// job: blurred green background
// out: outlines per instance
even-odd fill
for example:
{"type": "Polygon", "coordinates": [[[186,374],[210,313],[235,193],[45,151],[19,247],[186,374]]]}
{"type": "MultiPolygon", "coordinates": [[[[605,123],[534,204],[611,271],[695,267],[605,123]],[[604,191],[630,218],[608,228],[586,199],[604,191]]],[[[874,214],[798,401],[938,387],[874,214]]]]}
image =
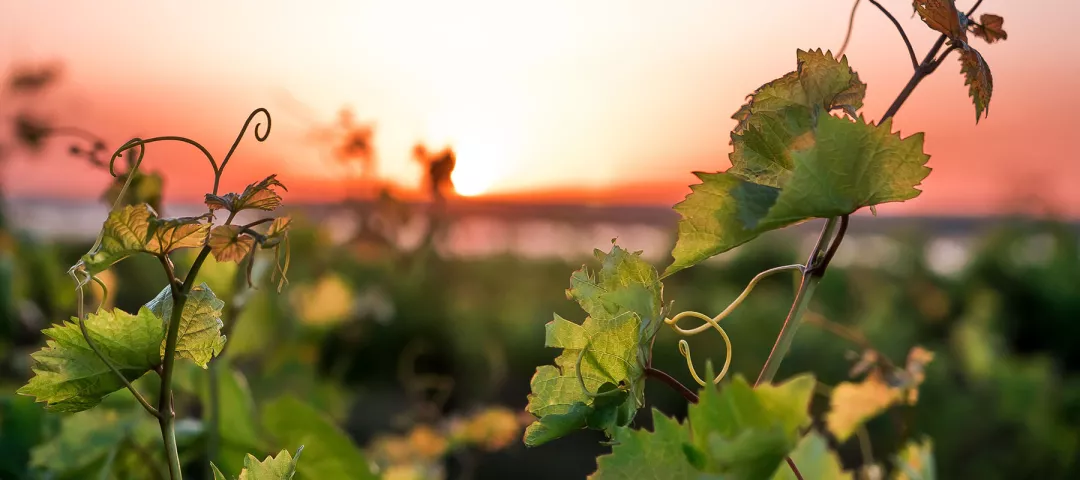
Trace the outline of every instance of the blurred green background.
{"type": "MultiPolygon", "coordinates": [[[[529,259],[511,253],[474,258],[440,253],[438,248],[398,249],[362,238],[336,239],[325,222],[308,221],[296,210],[289,284],[278,294],[263,262],[254,267],[258,285],[240,309],[224,312],[230,343],[220,364],[224,365],[222,455],[231,469],[246,450],[260,456],[295,446],[264,441],[294,438],[266,412],[302,410],[296,400],[336,425],[374,462],[402,478],[582,478],[595,468],[594,457],[606,451],[599,432],[586,432],[529,450],[519,443],[529,382],[536,367],[550,362],[556,351],[543,348],[544,325],[554,313],[580,321],[584,314],[563,295],[571,272],[590,260],[586,251],[576,260],[529,259]]],[[[900,363],[915,344],[935,352],[917,406],[895,408],[869,423],[874,461],[889,459],[906,440],[924,434],[933,438],[940,478],[1080,478],[1080,352],[1072,346],[1080,334],[1080,239],[1076,224],[1018,219],[984,220],[961,242],[935,234],[934,223],[913,221],[885,235],[874,231],[875,218],[861,217],[813,300],[813,316],[860,331],[877,351],[900,363]]],[[[89,242],[53,241],[7,228],[0,243],[0,478],[92,478],[106,463],[131,466],[115,478],[143,478],[137,458],[160,456],[156,427],[121,390],[96,412],[65,416],[46,413],[30,399],[12,394],[30,375],[30,354],[44,344],[39,330],[74,314],[75,295],[65,272],[89,246],[89,242]]],[[[809,227],[778,233],[666,280],[665,297],[679,308],[718,313],[759,270],[801,260],[809,227]]],[[[736,313],[723,322],[734,343],[733,372],[753,377],[762,365],[790,304],[795,278],[779,275],[765,280],[736,313]]],[[[812,321],[801,328],[779,377],[813,370],[826,385],[846,380],[861,347],[827,332],[812,321]]],[[[153,258],[134,258],[119,264],[108,278],[111,305],[133,312],[165,284],[153,258]]],[[[195,368],[181,376],[180,417],[188,420],[185,453],[193,479],[202,474],[203,405],[199,393],[207,374],[195,368]]],[[[671,333],[664,330],[655,344],[656,364],[687,384],[692,383],[671,333]]],[[[234,292],[235,265],[210,263],[202,277],[225,300],[234,292]]],[[[647,386],[648,403],[669,414],[683,415],[686,403],[660,383],[647,386]]],[[[723,345],[718,335],[692,339],[696,359],[723,359],[723,345]]],[[[860,465],[864,460],[855,439],[839,446],[847,466],[860,465]]],[[[321,456],[309,438],[304,457],[317,463],[321,456]]]]}

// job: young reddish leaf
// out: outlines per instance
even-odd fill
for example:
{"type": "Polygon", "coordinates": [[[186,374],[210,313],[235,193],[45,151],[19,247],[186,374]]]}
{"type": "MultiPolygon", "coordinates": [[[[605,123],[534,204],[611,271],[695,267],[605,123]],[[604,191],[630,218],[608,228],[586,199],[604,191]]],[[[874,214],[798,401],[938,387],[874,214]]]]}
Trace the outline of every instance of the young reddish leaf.
{"type": "Polygon", "coordinates": [[[152,213],[146,204],[129,206],[111,212],[103,224],[99,248],[95,252],[86,254],[82,259],[91,274],[95,274],[106,269],[113,264],[131,255],[142,251],[149,231],[149,219],[152,213]]]}
{"type": "Polygon", "coordinates": [[[287,235],[291,222],[291,218],[288,216],[283,216],[274,219],[266,234],[266,239],[261,243],[262,248],[272,248],[278,245],[287,235]]]}
{"type": "Polygon", "coordinates": [[[953,41],[967,41],[966,33],[961,23],[961,13],[957,10],[954,0],[914,0],[913,4],[923,21],[933,29],[945,35],[953,41]]]}
{"type": "Polygon", "coordinates": [[[286,187],[276,179],[276,175],[271,175],[262,181],[248,185],[241,194],[229,193],[222,196],[211,194],[205,194],[205,203],[212,210],[224,209],[234,213],[248,209],[255,209],[271,211],[280,206],[282,200],[279,194],[275,191],[274,187],[279,187],[287,191],[286,187]]]}
{"type": "Polygon", "coordinates": [[[241,233],[243,229],[237,225],[222,225],[214,227],[211,231],[207,245],[211,248],[211,252],[216,260],[220,262],[233,262],[240,263],[254,247],[255,239],[249,235],[241,233]]]}
{"type": "Polygon", "coordinates": [[[982,14],[980,18],[980,23],[972,25],[972,33],[977,37],[982,39],[988,43],[994,43],[998,41],[1007,39],[1007,34],[1003,28],[1003,17],[992,14],[982,14]]]}
{"type": "Polygon", "coordinates": [[[204,243],[210,226],[200,222],[201,217],[185,217],[165,219],[149,217],[149,233],[145,250],[151,254],[163,255],[181,248],[201,247],[204,243]]]}
{"type": "MultiPolygon", "coordinates": [[[[34,377],[24,386],[18,390],[17,394],[33,396],[40,402],[46,402],[46,409],[63,412],[77,412],[94,407],[107,395],[124,387],[123,383],[93,351],[87,343],[76,320],[72,320],[42,331],[48,339],[44,348],[32,354],[34,377]]],[[[101,352],[129,381],[133,381],[161,363],[159,348],[165,336],[164,324],[148,308],[141,308],[135,316],[118,309],[110,311],[104,310],[88,315],[84,322],[90,337],[101,352]]]]}
{"type": "Polygon", "coordinates": [[[976,124],[985,113],[988,115],[988,108],[993,88],[993,78],[989,67],[979,52],[969,46],[965,46],[961,51],[960,61],[961,65],[961,72],[965,77],[965,85],[969,87],[969,94],[972,98],[976,111],[976,124]]]}
{"type": "Polygon", "coordinates": [[[146,204],[126,206],[111,212],[102,227],[100,244],[96,250],[83,256],[82,260],[90,274],[96,274],[106,269],[115,263],[133,254],[143,252],[158,255],[166,254],[177,249],[201,246],[205,240],[209,226],[200,222],[200,217],[189,217],[169,219],[159,219],[154,211],[146,204]]]}

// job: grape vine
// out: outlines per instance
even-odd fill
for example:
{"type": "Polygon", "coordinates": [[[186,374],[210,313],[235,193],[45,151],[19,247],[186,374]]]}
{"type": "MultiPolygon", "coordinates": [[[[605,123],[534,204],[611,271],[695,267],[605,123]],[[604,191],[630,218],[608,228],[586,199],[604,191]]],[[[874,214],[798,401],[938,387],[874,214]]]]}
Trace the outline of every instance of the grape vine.
{"type": "MultiPolygon", "coordinates": [[[[537,418],[523,435],[526,446],[537,446],[584,428],[604,431],[614,446],[611,454],[600,457],[594,479],[689,478],[851,478],[827,446],[826,434],[842,442],[860,431],[863,423],[894,404],[913,404],[932,353],[915,346],[903,368],[897,368],[880,356],[862,360],[856,370],[868,374],[862,383],[845,382],[830,389],[807,373],[774,385],[774,377],[808,311],[813,294],[844,237],[853,212],[885,203],[907,201],[922,193],[917,187],[930,174],[921,133],[904,137],[893,130],[892,118],[922,80],[935,71],[954,50],[959,52],[962,72],[979,121],[987,112],[994,83],[983,56],[969,42],[969,34],[990,43],[1006,39],[1002,17],[985,13],[976,22],[972,17],[981,0],[964,14],[951,0],[913,1],[913,7],[927,26],[942,34],[920,63],[903,28],[879,2],[870,0],[898,29],[912,60],[915,73],[878,122],[868,121],[861,112],[866,87],[845,56],[819,50],[796,51],[796,69],[758,88],[733,116],[731,168],[719,173],[694,172],[701,182],[690,186],[692,192],[674,208],[681,216],[671,262],[661,275],[636,252],[629,252],[614,244],[609,252],[595,251],[600,270],[581,269],[573,274],[567,295],[588,314],[580,324],[558,317],[547,324],[545,346],[562,349],[554,364],[539,367],[532,380],[527,410],[537,418]],[[670,315],[673,303],[664,304],[662,279],[751,241],[763,233],[819,218],[826,220],[820,235],[805,263],[772,268],[759,273],[727,308],[715,316],[689,311],[670,315]],[[762,278],[789,270],[801,276],[788,316],[756,381],[752,385],[739,375],[718,390],[730,367],[732,342],[720,324],[743,302],[762,278]],[[717,376],[710,365],[704,378],[695,371],[686,340],[677,344],[701,393],[697,394],[652,365],[652,346],[663,325],[686,337],[714,329],[724,338],[727,356],[717,376]],[[653,432],[629,427],[644,404],[644,377],[656,378],[675,389],[691,404],[685,424],[653,411],[653,432]],[[809,403],[815,391],[831,397],[825,433],[809,427],[809,403]],[[691,329],[677,325],[687,317],[704,322],[691,329]]],[[[932,471],[916,471],[927,464],[930,442],[914,440],[892,468],[907,478],[930,478],[932,471]]],[[[859,475],[879,467],[868,461],[859,475]]]]}
{"type": "MultiPolygon", "coordinates": [[[[205,283],[198,283],[198,273],[209,254],[222,262],[248,262],[249,277],[257,248],[271,250],[283,282],[288,266],[288,216],[269,217],[241,225],[234,224],[237,214],[246,210],[275,211],[282,203],[276,189],[286,189],[273,175],[251,184],[240,193],[218,194],[221,175],[253,120],[262,115],[266,120],[265,131],[258,122],[253,129],[256,141],[266,141],[271,127],[269,111],[259,108],[251,113],[220,164],[202,144],[184,137],[167,136],[130,140],[115,151],[107,167],[114,177],[125,176],[111,210],[90,250],[68,272],[76,283],[78,315],[69,322],[44,330],[48,345],[32,355],[34,376],[17,393],[34,397],[48,409],[61,412],[80,412],[94,407],[112,392],[126,388],[147,412],[158,419],[168,465],[169,479],[182,479],[181,463],[177,448],[173,389],[177,358],[186,359],[205,370],[226,344],[221,317],[225,305],[205,283]],[[200,151],[210,163],[214,176],[212,190],[204,196],[208,213],[195,217],[161,218],[150,204],[129,202],[126,193],[136,178],[148,144],[166,141],[185,142],[200,151]],[[92,281],[105,289],[97,275],[130,256],[145,254],[158,258],[168,282],[159,294],[134,314],[115,309],[84,314],[84,290],[92,281]],[[161,379],[156,402],[152,402],[132,384],[151,370],[161,379]],[[184,278],[178,276],[170,253],[191,248],[200,249],[184,278]],[[128,151],[135,151],[126,172],[117,173],[115,161],[128,151]],[[215,224],[217,211],[228,212],[223,223],[215,224]]],[[[292,479],[302,446],[298,447],[294,456],[285,450],[262,461],[248,454],[240,478],[292,479]]],[[[215,479],[226,477],[214,465],[210,464],[215,479]]]]}

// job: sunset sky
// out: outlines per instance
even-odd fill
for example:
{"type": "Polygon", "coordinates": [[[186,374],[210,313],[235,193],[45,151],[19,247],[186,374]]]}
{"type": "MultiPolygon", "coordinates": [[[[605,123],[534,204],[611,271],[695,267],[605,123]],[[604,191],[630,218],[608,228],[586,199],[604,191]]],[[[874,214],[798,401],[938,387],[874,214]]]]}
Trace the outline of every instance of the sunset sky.
{"type": "MultiPolygon", "coordinates": [[[[842,42],[851,0],[704,1],[566,1],[514,2],[502,0],[288,2],[284,1],[92,2],[8,0],[0,3],[0,69],[49,59],[64,63],[63,82],[38,107],[58,123],[80,126],[103,134],[114,146],[133,136],[176,135],[192,136],[222,156],[249,112],[258,106],[269,108],[275,121],[270,139],[262,145],[247,137],[225,177],[223,186],[234,189],[275,171],[290,188],[289,201],[342,199],[347,171],[332,161],[327,148],[308,139],[312,127],[333,123],[340,108],[351,106],[359,120],[374,122],[380,175],[414,189],[421,178],[420,166],[409,158],[412,144],[422,140],[434,148],[452,144],[459,155],[455,181],[469,192],[500,196],[542,192],[545,199],[601,199],[671,204],[684,197],[693,170],[716,171],[727,168],[732,114],[755,87],[794,69],[796,48],[837,49],[842,42]]],[[[1009,40],[991,46],[975,41],[994,72],[994,94],[988,117],[978,125],[955,56],[915,91],[895,122],[904,135],[924,131],[932,172],[919,199],[880,209],[884,213],[955,214],[1045,210],[1080,218],[1080,163],[1075,116],[1080,107],[1080,40],[1076,33],[1080,2],[1073,0],[985,1],[980,11],[1003,15],[1009,40]]],[[[864,0],[858,10],[848,58],[869,88],[864,114],[877,119],[911,76],[910,62],[897,32],[882,14],[864,0]]],[[[62,144],[42,158],[20,157],[4,167],[3,187],[10,196],[88,196],[100,190],[106,176],[63,155],[62,144]]],[[[209,185],[210,168],[187,146],[151,146],[146,167],[166,173],[168,201],[196,201],[209,185]]],[[[909,1],[883,0],[905,26],[920,58],[937,36],[912,15],[909,1]]],[[[0,104],[0,117],[13,112],[0,104]]]]}

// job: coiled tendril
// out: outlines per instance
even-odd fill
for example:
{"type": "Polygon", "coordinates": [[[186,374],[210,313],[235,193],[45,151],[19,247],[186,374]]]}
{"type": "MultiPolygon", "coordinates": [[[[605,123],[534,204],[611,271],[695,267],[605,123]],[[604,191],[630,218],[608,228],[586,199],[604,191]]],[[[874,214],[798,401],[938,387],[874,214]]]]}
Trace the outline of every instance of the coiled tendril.
{"type": "MultiPolygon", "coordinates": [[[[782,271],[793,270],[802,271],[805,267],[799,263],[772,268],[761,272],[752,279],[737,298],[719,314],[713,317],[694,311],[685,311],[663,321],[682,336],[692,336],[705,331],[712,327],[721,335],[725,343],[726,353],[724,365],[718,375],[712,380],[713,384],[719,383],[726,375],[729,369],[732,356],[732,345],[729,337],[724,329],[719,325],[720,321],[732,313],[748,296],[758,282],[768,276],[782,271]],[[678,326],[679,320],[687,317],[692,317],[704,321],[702,325],[689,329],[684,329],[678,326]]],[[[689,371],[696,382],[701,386],[705,386],[706,382],[698,375],[692,361],[689,344],[685,339],[681,339],[678,344],[679,352],[686,360],[689,371]]]]}
{"type": "MultiPolygon", "coordinates": [[[[726,375],[729,370],[732,357],[732,344],[726,332],[718,323],[728,316],[743,302],[758,283],[763,279],[773,274],[785,271],[794,270],[802,272],[807,268],[801,264],[794,264],[771,268],[761,272],[751,279],[740,295],[720,313],[713,317],[694,311],[684,311],[662,321],[680,335],[689,337],[706,331],[711,327],[719,333],[725,342],[726,355],[722,369],[712,381],[713,385],[719,383],[726,375]],[[679,321],[688,317],[703,320],[703,324],[693,328],[685,329],[678,326],[679,321]]],[[[578,354],[575,370],[582,392],[590,398],[594,398],[616,394],[625,388],[620,385],[619,389],[598,393],[591,392],[586,386],[581,370],[581,363],[587,350],[591,345],[591,338],[578,354]]],[[[689,344],[686,339],[680,339],[678,343],[679,352],[685,358],[688,369],[694,380],[701,386],[708,385],[697,373],[692,360],[689,344]]]]}

